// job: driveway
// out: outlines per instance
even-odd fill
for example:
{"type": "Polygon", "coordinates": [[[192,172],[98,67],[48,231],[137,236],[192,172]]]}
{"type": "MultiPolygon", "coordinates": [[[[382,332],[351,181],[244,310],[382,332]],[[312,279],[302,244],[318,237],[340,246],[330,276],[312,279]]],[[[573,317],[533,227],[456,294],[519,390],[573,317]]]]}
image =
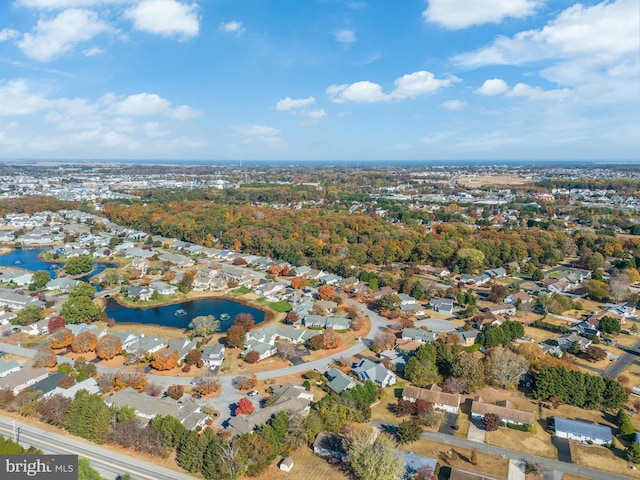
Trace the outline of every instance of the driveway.
{"type": "Polygon", "coordinates": [[[445,417],[437,432],[446,434],[453,435],[454,433],[458,418],[458,414],[450,413],[445,413],[445,417]]]}
{"type": "Polygon", "coordinates": [[[485,443],[486,430],[477,426],[472,419],[470,423],[467,439],[468,440],[480,443],[485,443]]]}
{"type": "Polygon", "coordinates": [[[558,456],[559,461],[568,463],[572,463],[572,459],[571,454],[569,440],[555,436],[553,436],[552,441],[553,445],[557,448],[558,456]]]}

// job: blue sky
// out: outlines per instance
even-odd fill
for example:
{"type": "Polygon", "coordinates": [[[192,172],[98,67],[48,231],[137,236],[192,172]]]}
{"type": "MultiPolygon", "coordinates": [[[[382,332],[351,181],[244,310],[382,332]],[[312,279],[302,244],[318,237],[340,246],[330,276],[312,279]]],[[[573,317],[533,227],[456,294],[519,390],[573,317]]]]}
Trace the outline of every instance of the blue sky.
{"type": "Polygon", "coordinates": [[[550,160],[640,160],[640,5],[637,0],[586,1],[542,0],[411,0],[392,1],[324,0],[5,0],[0,3],[0,159],[40,158],[45,159],[313,160],[343,161],[386,160],[550,160]]]}

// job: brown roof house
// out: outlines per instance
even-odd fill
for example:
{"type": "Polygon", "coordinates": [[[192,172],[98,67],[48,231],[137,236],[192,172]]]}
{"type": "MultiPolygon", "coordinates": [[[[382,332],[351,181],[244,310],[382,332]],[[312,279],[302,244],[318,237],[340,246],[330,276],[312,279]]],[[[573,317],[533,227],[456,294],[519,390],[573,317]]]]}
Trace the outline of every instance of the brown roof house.
{"type": "Polygon", "coordinates": [[[457,413],[460,403],[460,394],[452,394],[443,392],[441,388],[434,384],[425,389],[412,386],[405,386],[402,395],[403,400],[414,402],[422,400],[432,404],[434,409],[444,410],[449,413],[457,413]]]}
{"type": "Polygon", "coordinates": [[[483,419],[485,415],[490,413],[498,415],[501,421],[506,425],[510,424],[515,425],[534,425],[535,419],[535,413],[516,409],[514,404],[508,401],[500,401],[494,404],[486,402],[479,396],[472,401],[471,410],[471,415],[473,419],[483,419]]]}

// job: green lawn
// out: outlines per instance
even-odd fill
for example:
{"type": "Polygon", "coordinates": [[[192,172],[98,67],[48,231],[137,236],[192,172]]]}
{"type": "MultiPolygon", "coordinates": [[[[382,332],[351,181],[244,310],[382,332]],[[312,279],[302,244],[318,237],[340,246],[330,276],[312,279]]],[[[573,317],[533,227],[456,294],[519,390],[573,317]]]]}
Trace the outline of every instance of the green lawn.
{"type": "Polygon", "coordinates": [[[273,310],[280,313],[284,313],[289,312],[292,308],[291,304],[285,300],[282,300],[278,302],[267,302],[265,298],[260,298],[256,301],[267,306],[273,310]]]}
{"type": "Polygon", "coordinates": [[[237,288],[229,291],[226,295],[231,296],[241,296],[252,292],[252,290],[248,288],[244,287],[239,287],[237,288]]]}

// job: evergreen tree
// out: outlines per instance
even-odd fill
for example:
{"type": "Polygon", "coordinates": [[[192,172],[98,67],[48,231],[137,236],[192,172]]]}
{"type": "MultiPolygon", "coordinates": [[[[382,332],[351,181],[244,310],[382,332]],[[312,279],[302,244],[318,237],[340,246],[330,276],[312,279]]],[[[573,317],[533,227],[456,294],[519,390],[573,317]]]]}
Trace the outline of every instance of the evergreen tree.
{"type": "Polygon", "coordinates": [[[104,443],[111,424],[111,412],[110,410],[99,395],[90,394],[85,390],[80,390],[76,395],[68,410],[64,423],[65,428],[70,432],[99,444],[104,443]]]}
{"type": "Polygon", "coordinates": [[[187,431],[183,436],[178,446],[177,455],[178,464],[185,470],[191,473],[195,473],[201,471],[203,464],[203,458],[206,447],[200,439],[200,435],[194,431],[187,431]]]}
{"type": "Polygon", "coordinates": [[[640,445],[634,441],[629,444],[625,451],[626,456],[627,460],[631,462],[636,464],[640,463],[640,445]]]}
{"type": "Polygon", "coordinates": [[[223,477],[220,464],[221,444],[219,438],[215,438],[210,440],[205,450],[201,472],[206,479],[211,480],[217,480],[223,477]]]}

